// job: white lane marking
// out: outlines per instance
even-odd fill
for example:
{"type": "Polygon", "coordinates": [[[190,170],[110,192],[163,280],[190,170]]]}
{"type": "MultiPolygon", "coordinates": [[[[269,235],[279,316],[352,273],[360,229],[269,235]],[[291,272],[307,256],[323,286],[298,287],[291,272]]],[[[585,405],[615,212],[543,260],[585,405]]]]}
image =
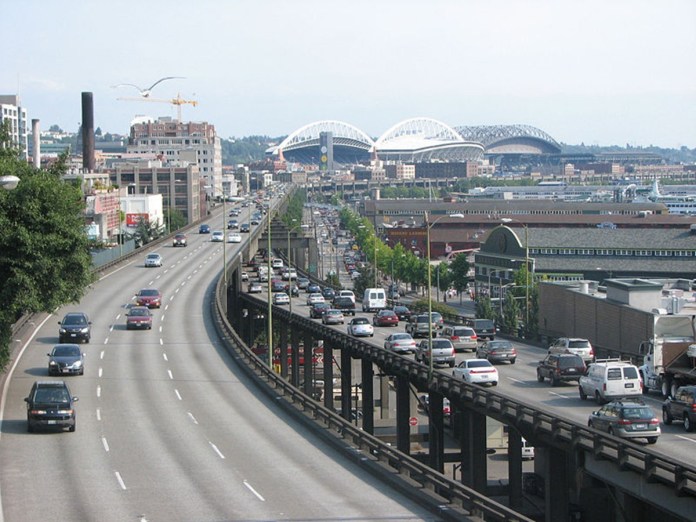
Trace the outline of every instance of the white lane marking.
{"type": "Polygon", "coordinates": [[[197,420],[196,420],[194,416],[191,412],[187,412],[187,414],[193,422],[193,423],[197,425],[199,424],[197,420]]]}
{"type": "Polygon", "coordinates": [[[510,377],[505,377],[509,380],[516,383],[529,384],[527,381],[525,381],[517,379],[510,377]]]}
{"type": "Polygon", "coordinates": [[[168,361],[168,358],[166,353],[161,354],[163,355],[163,359],[166,361],[168,361]]]}
{"type": "Polygon", "coordinates": [[[225,459],[225,457],[216,446],[216,445],[209,441],[209,444],[218,455],[221,459],[225,459]]]}
{"type": "Polygon", "coordinates": [[[110,338],[106,337],[103,344],[105,345],[108,344],[109,339],[110,338]]]}
{"type": "Polygon", "coordinates": [[[178,293],[180,289],[180,287],[176,289],[175,292],[176,293],[178,293]]]}
{"type": "Polygon", "coordinates": [[[109,330],[111,333],[114,330],[115,326],[115,324],[111,324],[113,325],[110,325],[109,330]]]}
{"type": "Polygon", "coordinates": [[[103,349],[100,353],[100,359],[104,360],[102,359],[104,359],[105,352],[103,349]]]}
{"type": "Polygon", "coordinates": [[[98,371],[98,377],[100,377],[101,378],[103,374],[103,369],[101,366],[98,371]]]}
{"type": "Polygon", "coordinates": [[[243,483],[260,501],[265,502],[265,501],[264,497],[257,492],[248,482],[249,481],[244,480],[243,483]]]}
{"type": "Polygon", "coordinates": [[[160,324],[159,329],[159,333],[161,334],[163,330],[163,328],[160,324]]]}
{"type": "MultiPolygon", "coordinates": [[[[170,300],[171,302],[174,298],[174,296],[170,296],[170,300]]],[[[177,291],[178,293],[178,288],[177,291]]]]}
{"type": "Polygon", "coordinates": [[[553,392],[549,392],[550,395],[561,398],[568,399],[572,398],[576,398],[576,396],[571,397],[566,395],[561,395],[563,394],[553,392]]]}
{"type": "Polygon", "coordinates": [[[102,443],[104,448],[106,452],[109,452],[109,446],[107,441],[105,437],[102,437],[102,443]]]}
{"type": "Polygon", "coordinates": [[[96,416],[98,421],[101,421],[101,415],[100,408],[97,408],[96,411],[96,416]]]}
{"type": "Polygon", "coordinates": [[[166,313],[167,309],[168,311],[169,304],[166,304],[164,309],[166,313]]]}
{"type": "Polygon", "coordinates": [[[159,341],[161,346],[162,345],[165,343],[163,343],[163,339],[161,337],[159,341]]]}
{"type": "Polygon", "coordinates": [[[98,399],[101,395],[101,387],[99,386],[97,386],[96,392],[98,399]]]}
{"type": "MultiPolygon", "coordinates": [[[[192,275],[189,275],[187,278],[187,280],[190,280],[192,277],[192,275]]],[[[182,285],[184,284],[186,283],[182,283],[182,285]]]]}
{"type": "Polygon", "coordinates": [[[687,441],[694,443],[696,443],[696,440],[690,438],[682,435],[676,435],[676,437],[680,438],[687,441]]]}
{"type": "Polygon", "coordinates": [[[119,484],[122,489],[125,490],[127,489],[125,483],[122,478],[119,472],[117,471],[114,472],[114,473],[119,484]]]}
{"type": "Polygon", "coordinates": [[[172,370],[167,370],[168,374],[170,379],[173,380],[173,375],[171,371],[172,370]]]}
{"type": "Polygon", "coordinates": [[[99,282],[109,277],[114,274],[115,274],[131,265],[134,261],[130,261],[128,262],[122,266],[110,272],[105,274],[99,278],[99,282]]]}
{"type": "Polygon", "coordinates": [[[177,389],[175,389],[175,393],[178,399],[178,400],[182,401],[183,400],[182,397],[177,389]]]}
{"type": "Polygon", "coordinates": [[[161,322],[163,322],[165,318],[166,314],[167,313],[163,313],[160,319],[161,322]]]}

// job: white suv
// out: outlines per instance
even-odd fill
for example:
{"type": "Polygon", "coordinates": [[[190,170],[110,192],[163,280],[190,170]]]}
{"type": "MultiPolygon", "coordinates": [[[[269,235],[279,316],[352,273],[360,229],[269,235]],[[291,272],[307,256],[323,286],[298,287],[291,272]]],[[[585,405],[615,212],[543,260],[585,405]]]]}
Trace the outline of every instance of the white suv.
{"type": "Polygon", "coordinates": [[[552,354],[570,353],[581,356],[586,365],[594,361],[594,351],[591,344],[587,339],[577,338],[559,338],[550,345],[547,353],[552,354]]]}

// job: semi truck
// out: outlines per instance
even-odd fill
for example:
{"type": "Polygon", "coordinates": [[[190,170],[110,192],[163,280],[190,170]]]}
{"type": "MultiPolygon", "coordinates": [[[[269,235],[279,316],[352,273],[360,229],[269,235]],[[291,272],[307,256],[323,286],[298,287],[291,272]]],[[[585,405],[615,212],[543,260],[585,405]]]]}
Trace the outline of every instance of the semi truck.
{"type": "Polygon", "coordinates": [[[653,319],[652,337],[642,342],[639,348],[639,354],[643,356],[643,363],[639,369],[644,387],[644,392],[653,391],[659,391],[664,396],[674,396],[678,387],[683,385],[696,384],[696,315],[672,315],[654,314],[653,319]]]}

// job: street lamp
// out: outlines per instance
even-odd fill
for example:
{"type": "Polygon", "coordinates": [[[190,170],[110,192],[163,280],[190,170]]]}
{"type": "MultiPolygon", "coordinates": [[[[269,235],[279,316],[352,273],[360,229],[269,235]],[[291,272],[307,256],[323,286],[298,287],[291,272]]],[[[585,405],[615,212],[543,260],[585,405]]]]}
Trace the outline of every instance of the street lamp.
{"type": "Polygon", "coordinates": [[[528,225],[512,218],[503,218],[500,220],[504,223],[516,222],[522,225],[525,230],[525,331],[529,333],[529,287],[530,283],[529,278],[529,254],[528,231],[528,225]]]}
{"type": "Polygon", "coordinates": [[[432,340],[433,336],[432,323],[432,294],[431,283],[432,278],[430,256],[431,258],[430,239],[430,230],[437,222],[446,217],[455,218],[462,218],[465,216],[460,213],[449,214],[440,217],[429,224],[428,219],[428,212],[424,211],[424,221],[426,228],[426,247],[427,277],[428,323],[428,344],[429,356],[428,379],[429,383],[432,379],[432,375],[434,370],[433,363],[433,351],[432,340]]]}
{"type": "Polygon", "coordinates": [[[0,186],[6,190],[12,190],[16,188],[20,180],[17,176],[11,175],[4,175],[0,177],[0,186]]]}
{"type": "Polygon", "coordinates": [[[272,264],[271,255],[272,251],[271,240],[271,214],[270,209],[267,215],[267,266],[268,270],[267,293],[267,298],[268,306],[267,304],[268,322],[267,336],[268,348],[268,360],[269,368],[273,369],[273,357],[272,336],[273,332],[272,325],[272,294],[271,290],[272,270],[272,264]]]}
{"type": "MultiPolygon", "coordinates": [[[[289,283],[288,284],[289,302],[290,320],[292,320],[292,281],[290,269],[292,268],[293,264],[291,261],[290,238],[290,233],[295,230],[301,229],[302,225],[300,224],[287,230],[287,256],[289,265],[288,279],[289,283]]],[[[296,219],[292,219],[292,222],[296,222],[296,219]]]]}

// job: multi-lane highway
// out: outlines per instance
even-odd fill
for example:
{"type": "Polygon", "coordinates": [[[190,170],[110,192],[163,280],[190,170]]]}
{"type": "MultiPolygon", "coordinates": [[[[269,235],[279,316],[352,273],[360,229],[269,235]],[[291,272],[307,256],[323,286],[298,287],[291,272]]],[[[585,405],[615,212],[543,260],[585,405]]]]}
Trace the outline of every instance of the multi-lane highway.
{"type": "MultiPolygon", "coordinates": [[[[25,341],[4,389],[0,446],[0,521],[87,520],[328,520],[433,520],[437,519],[339,455],[281,411],[250,383],[217,341],[208,313],[212,286],[222,267],[224,246],[192,231],[187,248],[174,248],[168,244],[156,249],[164,258],[163,268],[144,268],[145,252],[104,274],[79,304],[66,306],[36,326],[35,333],[25,341]],[[73,433],[27,433],[25,399],[33,381],[47,379],[47,353],[57,341],[57,322],[67,310],[89,312],[93,323],[91,343],[82,345],[86,358],[85,375],[66,378],[77,401],[77,430],[73,433]],[[155,310],[153,330],[125,330],[125,315],[140,287],[157,287],[164,297],[161,309],[155,310]]],[[[228,217],[217,215],[211,229],[220,229],[228,217]]],[[[229,256],[244,244],[226,245],[229,256]]]]}

